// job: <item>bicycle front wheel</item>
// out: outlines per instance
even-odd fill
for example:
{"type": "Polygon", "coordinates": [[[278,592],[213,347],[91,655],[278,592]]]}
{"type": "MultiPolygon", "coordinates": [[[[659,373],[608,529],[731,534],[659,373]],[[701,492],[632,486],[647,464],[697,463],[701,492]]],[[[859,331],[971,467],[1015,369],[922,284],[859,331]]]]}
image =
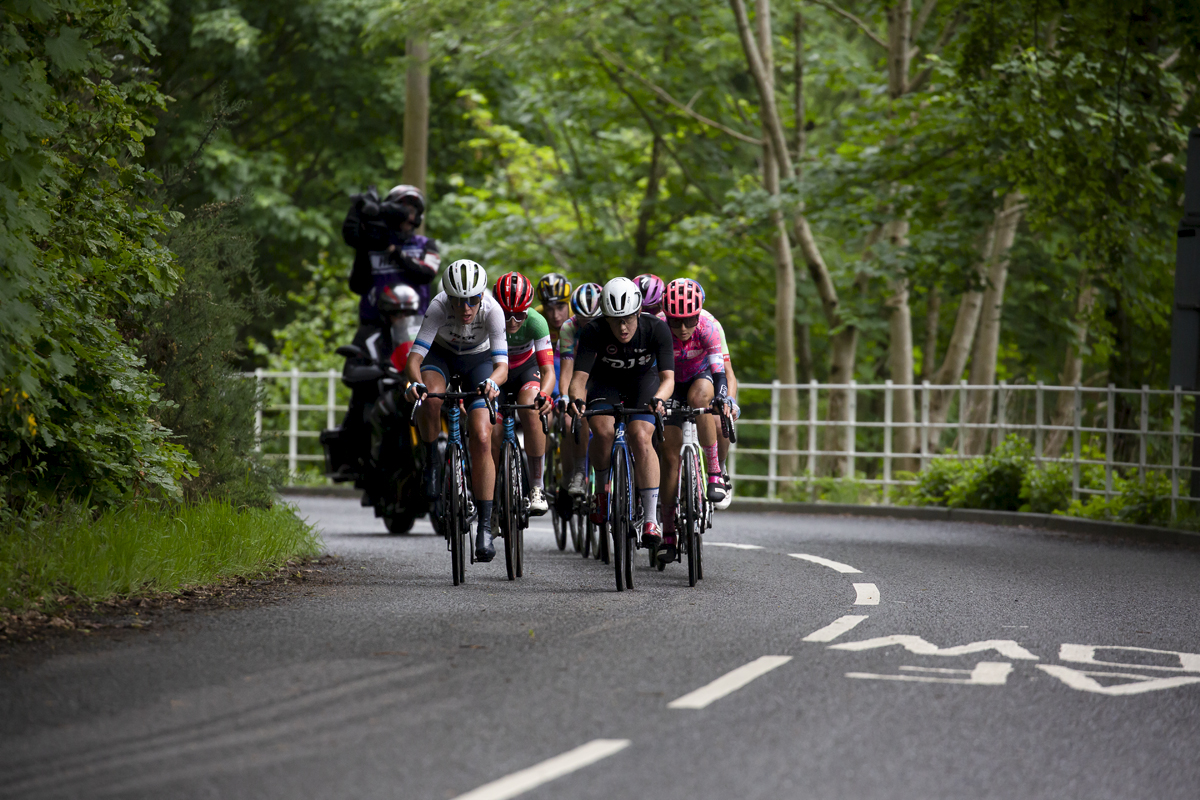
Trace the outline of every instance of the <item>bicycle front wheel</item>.
{"type": "Polygon", "coordinates": [[[626,451],[615,449],[613,454],[611,475],[612,485],[611,494],[611,509],[609,518],[613,544],[613,562],[618,589],[633,588],[632,575],[632,560],[633,540],[631,536],[632,499],[630,491],[630,481],[628,457],[626,451]]]}
{"type": "Polygon", "coordinates": [[[695,586],[698,577],[697,572],[698,567],[697,548],[698,510],[697,506],[698,488],[698,468],[696,454],[690,447],[685,453],[682,466],[683,470],[681,492],[683,503],[682,545],[687,552],[689,586],[695,586]]]}
{"type": "Polygon", "coordinates": [[[459,493],[462,471],[460,455],[456,447],[450,446],[447,455],[447,469],[442,486],[443,499],[442,506],[445,512],[445,517],[442,523],[448,534],[452,564],[452,575],[453,585],[457,586],[465,580],[465,571],[461,517],[466,513],[459,493]]]}

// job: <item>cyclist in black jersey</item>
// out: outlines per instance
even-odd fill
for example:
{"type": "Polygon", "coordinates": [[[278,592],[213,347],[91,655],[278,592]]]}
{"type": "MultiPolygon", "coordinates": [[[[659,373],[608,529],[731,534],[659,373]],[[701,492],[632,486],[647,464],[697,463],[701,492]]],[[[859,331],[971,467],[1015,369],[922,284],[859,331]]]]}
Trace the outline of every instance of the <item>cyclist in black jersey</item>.
{"type": "MultiPolygon", "coordinates": [[[[615,278],[604,286],[602,297],[603,317],[589,322],[581,331],[577,340],[575,364],[569,395],[574,410],[580,414],[586,407],[601,408],[621,402],[629,409],[651,406],[662,412],[663,401],[671,397],[674,389],[674,365],[671,333],[663,320],[640,312],[642,291],[628,278],[615,278]]],[[[660,474],[659,460],[652,443],[654,423],[650,413],[633,416],[627,425],[627,436],[635,460],[634,471],[644,514],[642,541],[649,546],[657,545],[662,539],[657,513],[660,474]]],[[[612,417],[599,416],[591,418],[592,438],[588,453],[596,472],[597,498],[594,519],[598,524],[605,522],[611,450],[614,436],[615,421],[612,417]]]]}

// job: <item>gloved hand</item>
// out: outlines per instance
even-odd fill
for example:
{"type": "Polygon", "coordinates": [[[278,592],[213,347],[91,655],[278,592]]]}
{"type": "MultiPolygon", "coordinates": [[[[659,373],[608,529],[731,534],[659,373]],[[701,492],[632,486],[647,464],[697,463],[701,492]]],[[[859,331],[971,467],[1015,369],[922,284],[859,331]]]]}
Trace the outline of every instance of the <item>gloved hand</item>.
{"type": "Polygon", "coordinates": [[[415,402],[419,399],[423,399],[428,392],[427,387],[422,383],[417,382],[410,385],[405,394],[406,398],[411,402],[415,402]]]}

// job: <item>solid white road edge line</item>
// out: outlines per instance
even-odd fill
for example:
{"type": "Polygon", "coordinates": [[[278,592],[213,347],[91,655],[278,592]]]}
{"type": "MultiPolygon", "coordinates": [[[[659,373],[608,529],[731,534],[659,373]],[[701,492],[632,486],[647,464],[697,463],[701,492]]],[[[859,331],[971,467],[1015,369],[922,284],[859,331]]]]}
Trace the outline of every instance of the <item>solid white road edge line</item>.
{"type": "Polygon", "coordinates": [[[867,615],[847,615],[841,617],[830,624],[804,637],[803,641],[810,642],[830,642],[852,629],[864,620],[868,618],[867,615]]]}
{"type": "Polygon", "coordinates": [[[738,543],[708,541],[704,543],[708,546],[724,547],[747,550],[759,550],[764,549],[762,546],[738,543]]]}
{"type": "Polygon", "coordinates": [[[855,605],[879,605],[880,599],[880,595],[878,587],[872,583],[855,583],[853,585],[857,593],[855,605]]]}
{"type": "Polygon", "coordinates": [[[519,771],[458,796],[455,800],[507,800],[610,756],[624,749],[630,744],[631,740],[596,739],[572,750],[525,769],[519,771]]]}
{"type": "Polygon", "coordinates": [[[708,684],[669,703],[667,708],[678,709],[703,709],[713,702],[741,688],[759,677],[791,660],[793,656],[762,656],[754,661],[737,668],[708,684]]]}
{"type": "Polygon", "coordinates": [[[861,570],[855,568],[846,564],[817,556],[799,553],[790,553],[791,557],[807,561],[831,568],[841,573],[850,574],[861,574],[861,570]]]}

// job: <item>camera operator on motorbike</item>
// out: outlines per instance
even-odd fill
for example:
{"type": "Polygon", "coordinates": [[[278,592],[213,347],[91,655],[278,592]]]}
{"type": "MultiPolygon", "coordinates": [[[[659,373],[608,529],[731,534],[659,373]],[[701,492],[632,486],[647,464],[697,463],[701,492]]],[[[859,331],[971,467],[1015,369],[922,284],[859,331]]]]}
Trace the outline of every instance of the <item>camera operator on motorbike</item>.
{"type": "MultiPolygon", "coordinates": [[[[495,399],[508,377],[508,353],[503,310],[497,301],[484,293],[487,281],[485,269],[475,262],[463,259],[455,262],[447,268],[442,281],[443,290],[430,303],[420,330],[410,350],[405,371],[411,382],[405,397],[414,402],[429,393],[444,393],[451,378],[460,377],[465,391],[476,388],[480,396],[468,404],[469,446],[473,494],[478,512],[476,559],[489,562],[495,555],[491,526],[496,464],[491,457],[491,425],[484,398],[495,399]]],[[[427,398],[418,413],[420,435],[426,447],[425,492],[431,499],[437,496],[437,438],[441,428],[442,399],[427,398]]]]}
{"type": "MultiPolygon", "coordinates": [[[[421,224],[425,208],[424,196],[417,187],[399,184],[381,201],[373,186],[367,192],[353,197],[353,204],[343,223],[343,240],[356,251],[348,285],[361,298],[359,308],[359,328],[354,342],[365,341],[376,334],[383,334],[390,326],[390,322],[377,306],[376,300],[384,289],[406,286],[417,295],[417,312],[423,315],[429,303],[429,285],[436,276],[441,263],[435,240],[416,233],[421,224]]],[[[352,457],[340,472],[356,473],[368,456],[369,432],[363,423],[367,406],[376,399],[373,395],[352,389],[349,408],[341,429],[352,457]]]]}

